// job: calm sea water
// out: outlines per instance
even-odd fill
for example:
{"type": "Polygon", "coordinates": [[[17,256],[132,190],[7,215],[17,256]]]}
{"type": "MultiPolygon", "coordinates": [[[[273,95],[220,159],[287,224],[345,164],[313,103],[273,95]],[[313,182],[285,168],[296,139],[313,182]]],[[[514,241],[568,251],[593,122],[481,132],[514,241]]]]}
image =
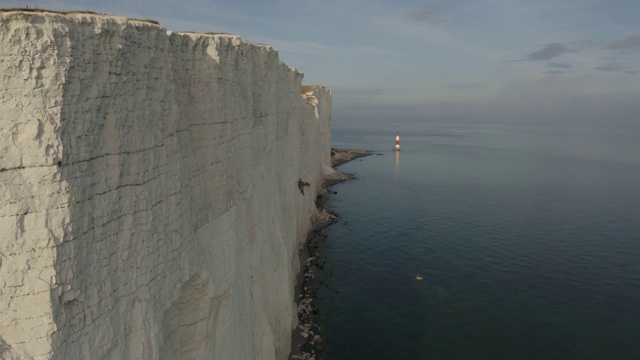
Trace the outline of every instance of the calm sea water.
{"type": "Polygon", "coordinates": [[[341,126],[336,123],[332,137],[334,147],[366,148],[380,153],[342,166],[339,170],[356,174],[359,179],[334,186],[329,207],[341,215],[337,224],[325,230],[328,237],[321,245],[321,261],[326,263],[314,285],[319,287],[319,321],[324,330],[326,356],[331,359],[640,359],[640,128],[620,127],[429,124],[389,127],[358,124],[341,126]],[[401,132],[402,152],[392,152],[396,130],[401,132]]]}

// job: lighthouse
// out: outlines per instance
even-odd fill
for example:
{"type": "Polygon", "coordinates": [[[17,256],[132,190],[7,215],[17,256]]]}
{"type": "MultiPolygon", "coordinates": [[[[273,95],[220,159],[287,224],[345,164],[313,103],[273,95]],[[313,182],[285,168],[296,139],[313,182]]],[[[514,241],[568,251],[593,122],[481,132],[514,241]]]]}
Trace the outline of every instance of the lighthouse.
{"type": "Polygon", "coordinates": [[[396,132],[396,142],[395,146],[394,151],[400,151],[400,139],[399,132],[396,132]]]}

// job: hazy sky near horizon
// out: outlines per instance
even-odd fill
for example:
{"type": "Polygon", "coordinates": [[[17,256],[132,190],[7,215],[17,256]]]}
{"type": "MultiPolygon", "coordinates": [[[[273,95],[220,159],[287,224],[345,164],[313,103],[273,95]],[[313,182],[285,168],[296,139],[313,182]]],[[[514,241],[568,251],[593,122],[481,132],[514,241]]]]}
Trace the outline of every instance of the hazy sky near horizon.
{"type": "Polygon", "coordinates": [[[249,41],[269,44],[278,49],[281,60],[305,73],[305,83],[325,85],[334,89],[334,119],[344,118],[360,120],[394,117],[407,120],[450,121],[482,120],[513,121],[605,121],[640,124],[640,0],[460,0],[438,1],[396,0],[185,0],[181,1],[105,0],[72,0],[28,1],[0,0],[0,6],[35,6],[54,9],[86,9],[117,15],[155,19],[171,31],[222,31],[237,34],[249,41]]]}

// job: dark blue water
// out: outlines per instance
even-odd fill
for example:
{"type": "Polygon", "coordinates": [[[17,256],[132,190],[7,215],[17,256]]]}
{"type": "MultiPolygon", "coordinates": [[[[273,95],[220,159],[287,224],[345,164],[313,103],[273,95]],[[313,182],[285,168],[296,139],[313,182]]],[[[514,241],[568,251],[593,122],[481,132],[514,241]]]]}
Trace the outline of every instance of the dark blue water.
{"type": "Polygon", "coordinates": [[[328,359],[640,359],[640,128],[620,127],[422,124],[391,127],[335,124],[332,136],[333,146],[371,149],[380,153],[342,166],[340,170],[356,174],[359,179],[334,186],[329,208],[341,215],[337,224],[325,230],[328,237],[321,246],[321,261],[327,261],[315,285],[319,287],[319,321],[325,332],[325,348],[328,359]],[[395,131],[401,131],[402,152],[393,152],[395,131]]]}

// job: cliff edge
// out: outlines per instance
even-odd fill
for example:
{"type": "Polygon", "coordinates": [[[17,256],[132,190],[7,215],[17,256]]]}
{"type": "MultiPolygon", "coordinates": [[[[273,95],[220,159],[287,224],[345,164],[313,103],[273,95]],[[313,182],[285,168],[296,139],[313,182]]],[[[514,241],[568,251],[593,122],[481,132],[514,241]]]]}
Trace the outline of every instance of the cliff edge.
{"type": "Polygon", "coordinates": [[[322,183],[323,165],[330,164],[331,90],[321,87],[301,87],[302,74],[282,63],[272,47],[248,43],[233,35],[217,34],[173,33],[152,22],[95,14],[10,11],[0,13],[0,256],[0,359],[284,359],[291,348],[291,330],[297,322],[293,283],[299,269],[298,250],[317,211],[313,200],[322,183]]]}

